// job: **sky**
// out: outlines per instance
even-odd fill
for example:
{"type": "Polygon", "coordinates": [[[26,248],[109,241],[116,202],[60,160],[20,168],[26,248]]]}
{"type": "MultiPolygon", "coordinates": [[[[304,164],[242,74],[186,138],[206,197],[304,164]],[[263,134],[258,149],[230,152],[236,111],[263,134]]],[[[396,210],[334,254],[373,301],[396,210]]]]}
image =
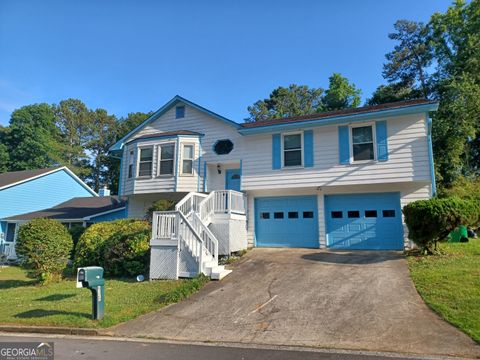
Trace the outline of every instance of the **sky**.
{"type": "Polygon", "coordinates": [[[378,85],[385,83],[381,75],[384,56],[396,44],[387,37],[397,19],[405,19],[427,22],[434,12],[444,12],[452,2],[444,0],[317,0],[182,1],[112,0],[0,0],[0,125],[7,125],[13,110],[25,105],[42,102],[55,103],[68,98],[79,98],[91,109],[102,108],[120,117],[132,112],[156,110],[177,94],[237,122],[241,122],[248,116],[247,107],[260,99],[266,98],[275,87],[294,84],[328,88],[328,76],[337,71],[361,88],[363,101],[369,97],[378,85]]]}

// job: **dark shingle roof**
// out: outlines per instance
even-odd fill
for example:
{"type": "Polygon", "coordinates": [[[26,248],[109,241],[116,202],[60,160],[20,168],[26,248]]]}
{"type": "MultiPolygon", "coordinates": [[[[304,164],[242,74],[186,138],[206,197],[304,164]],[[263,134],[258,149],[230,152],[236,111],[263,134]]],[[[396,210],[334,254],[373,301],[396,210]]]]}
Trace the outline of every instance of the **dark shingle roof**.
{"type": "Polygon", "coordinates": [[[377,105],[360,107],[358,108],[351,108],[334,111],[299,116],[260,121],[242,124],[242,128],[251,128],[290,123],[300,122],[312,120],[316,120],[333,117],[348,115],[352,115],[364,113],[395,109],[417,105],[432,104],[437,102],[424,99],[417,99],[415,100],[411,100],[388,103],[377,105]]]}
{"type": "Polygon", "coordinates": [[[23,181],[27,180],[34,177],[40,176],[60,168],[63,166],[58,166],[49,168],[41,169],[17,171],[2,173],[0,175],[0,188],[23,181]]]}
{"type": "Polygon", "coordinates": [[[186,130],[178,130],[176,131],[156,132],[157,133],[148,134],[138,137],[137,137],[133,139],[126,143],[128,143],[141,139],[147,139],[152,138],[165,137],[183,135],[198,136],[202,136],[203,134],[197,132],[186,130]]]}
{"type": "Polygon", "coordinates": [[[16,215],[8,218],[5,220],[29,220],[37,218],[46,218],[62,220],[63,219],[81,219],[108,211],[123,208],[126,204],[126,200],[117,196],[107,196],[103,197],[76,197],[51,208],[23,214],[16,215]]]}

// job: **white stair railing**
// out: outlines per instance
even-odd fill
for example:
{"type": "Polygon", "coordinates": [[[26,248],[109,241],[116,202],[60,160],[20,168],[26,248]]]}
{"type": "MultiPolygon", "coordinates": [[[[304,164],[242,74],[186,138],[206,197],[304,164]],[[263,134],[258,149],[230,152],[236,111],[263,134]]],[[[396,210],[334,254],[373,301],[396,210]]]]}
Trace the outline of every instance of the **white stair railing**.
{"type": "Polygon", "coordinates": [[[175,207],[175,211],[162,211],[153,213],[152,239],[161,241],[170,240],[177,241],[179,250],[188,250],[191,255],[197,263],[199,273],[204,273],[204,262],[214,261],[218,265],[218,258],[219,244],[217,239],[208,227],[212,220],[214,214],[225,213],[245,214],[245,197],[243,193],[230,190],[222,190],[220,191],[213,191],[209,195],[192,192],[186,195],[175,207]]]}

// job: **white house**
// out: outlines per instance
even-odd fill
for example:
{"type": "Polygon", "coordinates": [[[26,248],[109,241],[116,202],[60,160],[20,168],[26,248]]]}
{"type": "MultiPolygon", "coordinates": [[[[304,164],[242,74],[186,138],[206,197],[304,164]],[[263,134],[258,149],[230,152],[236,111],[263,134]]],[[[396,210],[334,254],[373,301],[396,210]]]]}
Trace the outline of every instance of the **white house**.
{"type": "Polygon", "coordinates": [[[430,198],[435,192],[430,113],[438,108],[438,104],[427,100],[416,100],[259,122],[240,124],[214,113],[179,96],[175,97],[143,123],[110,148],[112,155],[121,158],[120,195],[128,197],[128,216],[141,218],[156,199],[179,197],[177,193],[187,193],[173,211],[156,213],[153,221],[151,278],[176,278],[180,276],[195,276],[199,271],[218,279],[228,272],[217,264],[218,254],[225,254],[248,247],[298,247],[343,249],[400,250],[409,245],[401,211],[404,205],[414,200],[430,198]]]}

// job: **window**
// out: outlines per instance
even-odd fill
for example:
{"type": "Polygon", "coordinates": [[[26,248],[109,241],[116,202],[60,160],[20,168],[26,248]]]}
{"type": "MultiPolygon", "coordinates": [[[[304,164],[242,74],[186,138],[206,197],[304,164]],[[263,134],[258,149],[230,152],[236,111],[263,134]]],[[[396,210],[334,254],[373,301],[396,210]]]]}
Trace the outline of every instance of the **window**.
{"type": "Polygon", "coordinates": [[[128,164],[128,178],[132,178],[133,176],[134,158],[134,152],[132,149],[129,153],[128,164]]]}
{"type": "Polygon", "coordinates": [[[302,166],[302,134],[290,134],[283,136],[283,159],[284,167],[295,166],[302,166]]]}
{"type": "Polygon", "coordinates": [[[192,145],[183,145],[182,160],[182,174],[193,174],[193,160],[194,146],[192,145]]]}
{"type": "Polygon", "coordinates": [[[185,116],[185,106],[177,106],[176,109],[176,116],[177,120],[179,118],[184,118],[185,116]]]}
{"type": "Polygon", "coordinates": [[[214,152],[218,155],[223,155],[228,154],[233,150],[234,146],[233,142],[231,140],[227,139],[223,140],[218,140],[214,145],[214,152]]]}
{"type": "Polygon", "coordinates": [[[372,126],[363,126],[359,127],[352,127],[352,148],[353,160],[355,161],[374,160],[374,154],[373,131],[372,126]]]}
{"type": "Polygon", "coordinates": [[[314,215],[313,211],[304,211],[303,214],[303,218],[313,218],[314,216],[314,215]]]}
{"type": "Polygon", "coordinates": [[[343,218],[343,214],[342,211],[332,211],[331,213],[331,217],[335,219],[336,218],[343,218]]]}
{"type": "Polygon", "coordinates": [[[175,146],[172,142],[167,144],[163,144],[159,146],[159,166],[158,175],[174,175],[174,162],[175,146]]]}
{"type": "Polygon", "coordinates": [[[395,217],[395,210],[383,210],[382,213],[383,217],[395,217]]]}
{"type": "Polygon", "coordinates": [[[284,217],[284,213],[282,212],[274,212],[274,219],[283,219],[284,217]]]}
{"type": "Polygon", "coordinates": [[[298,216],[298,212],[288,212],[288,218],[291,219],[296,219],[300,216],[298,216]]]}
{"type": "Polygon", "coordinates": [[[153,149],[153,148],[154,147],[147,147],[143,148],[140,148],[139,161],[139,165],[138,176],[141,177],[150,177],[152,174],[153,149]]]}
{"type": "Polygon", "coordinates": [[[6,242],[13,242],[15,239],[16,223],[8,223],[7,225],[6,242]]]}
{"type": "Polygon", "coordinates": [[[358,211],[348,211],[348,218],[359,218],[360,216],[360,212],[358,211]]]}
{"type": "Polygon", "coordinates": [[[365,213],[365,217],[368,218],[376,218],[377,216],[377,211],[375,210],[366,210],[365,213]]]}
{"type": "Polygon", "coordinates": [[[260,218],[263,219],[270,219],[270,213],[268,212],[263,212],[260,214],[260,218]]]}

